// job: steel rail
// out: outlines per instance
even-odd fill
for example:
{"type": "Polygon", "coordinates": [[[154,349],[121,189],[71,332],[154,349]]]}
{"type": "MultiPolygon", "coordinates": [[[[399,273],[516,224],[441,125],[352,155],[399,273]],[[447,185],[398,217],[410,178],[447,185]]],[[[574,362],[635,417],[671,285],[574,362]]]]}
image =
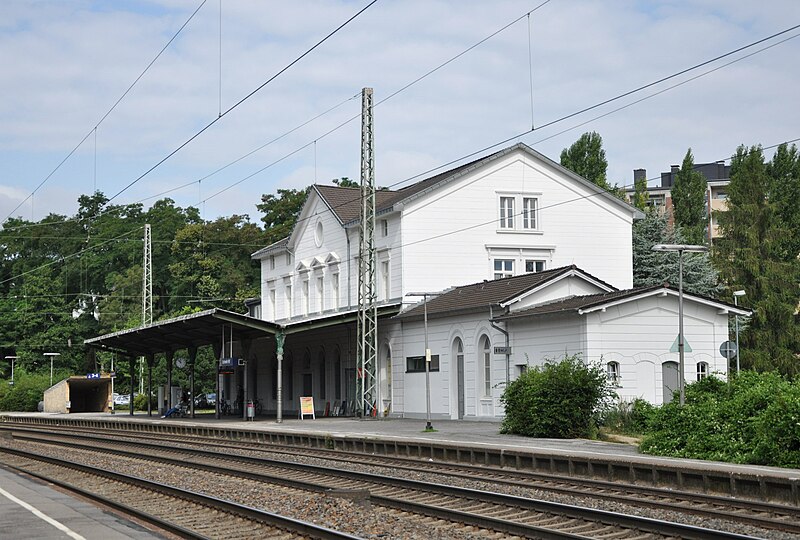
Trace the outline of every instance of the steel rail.
{"type": "MultiPolygon", "coordinates": [[[[6,453],[32,460],[76,470],[90,475],[102,477],[160,493],[174,498],[187,500],[203,506],[211,507],[268,526],[322,540],[358,540],[360,537],[337,531],[308,522],[273,513],[222,499],[129,475],[97,468],[65,460],[7,447],[0,447],[0,453],[6,453]]],[[[208,538],[192,531],[169,523],[160,518],[127,506],[53,478],[11,465],[5,465],[76,492],[125,512],[129,512],[139,518],[182,536],[190,538],[208,538]]]]}
{"type": "MultiPolygon", "coordinates": [[[[303,481],[296,477],[289,479],[286,474],[255,472],[251,470],[236,470],[226,466],[196,462],[197,455],[227,463],[236,462],[251,465],[255,464],[267,467],[369,483],[375,485],[437,494],[443,496],[504,506],[532,512],[541,512],[663,535],[689,539],[752,538],[747,536],[672,522],[546,501],[421,481],[388,477],[365,472],[347,471],[314,465],[291,463],[266,458],[225,454],[209,450],[176,448],[152,443],[127,441],[123,444],[134,444],[141,448],[153,449],[169,454],[191,454],[196,460],[190,464],[184,459],[161,456],[144,456],[134,451],[106,446],[101,450],[140,459],[160,461],[177,466],[190,467],[313,491],[325,491],[332,486],[313,482],[303,481]]],[[[413,512],[440,517],[452,512],[448,520],[463,521],[473,515],[451,509],[416,503],[371,493],[370,500],[378,504],[405,509],[416,505],[413,512]]],[[[507,533],[538,537],[556,534],[547,538],[576,538],[545,528],[531,528],[518,522],[480,516],[472,524],[484,527],[486,523],[494,523],[490,528],[507,533]],[[527,533],[522,532],[521,526],[527,528],[527,533]],[[508,528],[508,524],[515,524],[514,528],[508,528]]],[[[41,442],[70,445],[92,451],[99,451],[97,445],[80,444],[72,441],[60,442],[54,439],[31,437],[41,442]]],[[[120,444],[112,441],[109,445],[120,444]]]]}
{"type": "MultiPolygon", "coordinates": [[[[436,474],[471,480],[479,480],[528,489],[535,489],[574,496],[576,488],[588,488],[599,492],[583,492],[582,496],[653,508],[686,513],[713,518],[722,518],[748,525],[800,534],[800,508],[789,506],[706,494],[649,487],[525,471],[512,471],[495,467],[466,465],[461,463],[436,462],[434,466],[425,461],[406,457],[380,456],[348,451],[334,451],[321,448],[298,448],[274,443],[264,444],[256,443],[246,444],[220,443],[218,439],[203,437],[181,436],[188,444],[201,444],[223,449],[280,453],[294,456],[299,454],[322,456],[326,459],[347,463],[353,461],[342,454],[369,460],[360,464],[375,466],[384,466],[416,472],[427,471],[436,474]],[[764,514],[783,517],[772,519],[764,514]],[[397,465],[397,460],[408,465],[397,465]]],[[[155,434],[135,433],[136,438],[160,441],[165,439],[155,434]]],[[[22,430],[37,433],[52,433],[36,428],[22,428],[22,430]]],[[[93,433],[87,436],[104,442],[107,438],[93,433]]],[[[68,431],[84,433],[81,429],[70,427],[68,431]]],[[[163,445],[155,444],[158,449],[163,445]]]]}

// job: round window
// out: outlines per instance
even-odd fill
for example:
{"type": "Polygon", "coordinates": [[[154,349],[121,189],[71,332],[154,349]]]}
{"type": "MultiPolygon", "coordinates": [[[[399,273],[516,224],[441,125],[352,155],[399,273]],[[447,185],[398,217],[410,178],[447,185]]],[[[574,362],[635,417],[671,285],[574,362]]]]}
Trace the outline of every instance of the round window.
{"type": "Polygon", "coordinates": [[[315,237],[315,243],[317,247],[321,247],[323,243],[323,225],[321,221],[318,221],[315,228],[314,239],[315,237]]]}

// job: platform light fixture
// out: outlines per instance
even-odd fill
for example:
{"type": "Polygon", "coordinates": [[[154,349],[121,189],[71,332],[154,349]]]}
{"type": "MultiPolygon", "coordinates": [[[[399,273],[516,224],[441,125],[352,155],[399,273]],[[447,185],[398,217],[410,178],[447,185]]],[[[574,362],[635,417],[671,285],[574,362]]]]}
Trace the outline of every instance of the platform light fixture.
{"type": "Polygon", "coordinates": [[[59,356],[60,356],[60,353],[54,352],[44,352],[43,355],[50,358],[50,386],[52,386],[53,382],[53,363],[54,357],[59,356]]]}
{"type": "Polygon", "coordinates": [[[682,407],[685,401],[684,346],[683,315],[683,252],[698,253],[708,252],[708,247],[701,245],[677,244],[657,244],[652,247],[652,251],[667,252],[678,252],[679,256],[679,328],[678,339],[679,361],[679,401],[682,407]]]}
{"type": "MultiPolygon", "coordinates": [[[[736,372],[738,376],[740,369],[740,359],[739,336],[739,330],[738,313],[735,316],[735,328],[736,350],[736,372]]],[[[738,307],[738,298],[746,295],[746,290],[738,290],[733,292],[734,302],[736,307],[738,307]]]]}
{"type": "Polygon", "coordinates": [[[425,359],[426,389],[426,424],[425,431],[433,431],[433,427],[431,421],[430,370],[431,352],[429,348],[428,339],[427,310],[427,303],[429,297],[437,296],[441,293],[435,292],[410,292],[405,295],[407,297],[423,297],[424,317],[424,337],[425,359]]]}
{"type": "Polygon", "coordinates": [[[11,379],[9,383],[9,385],[13,386],[14,384],[14,370],[15,360],[19,358],[20,357],[12,355],[8,355],[4,357],[6,358],[4,359],[10,359],[11,361],[11,379]]]}

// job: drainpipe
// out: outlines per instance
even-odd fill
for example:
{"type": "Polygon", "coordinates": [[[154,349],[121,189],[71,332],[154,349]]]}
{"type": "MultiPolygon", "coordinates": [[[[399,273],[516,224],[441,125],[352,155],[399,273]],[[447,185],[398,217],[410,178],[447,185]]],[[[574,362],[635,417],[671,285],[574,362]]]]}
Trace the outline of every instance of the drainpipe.
{"type": "Polygon", "coordinates": [[[510,347],[509,332],[498,326],[492,321],[493,318],[492,307],[490,304],[489,309],[490,313],[489,322],[492,327],[505,335],[506,353],[506,387],[507,389],[510,382],[510,352],[508,352],[510,347]]]}
{"type": "Polygon", "coordinates": [[[349,231],[346,227],[345,229],[347,246],[347,294],[348,302],[347,300],[348,310],[352,308],[351,283],[351,243],[349,231]]]}

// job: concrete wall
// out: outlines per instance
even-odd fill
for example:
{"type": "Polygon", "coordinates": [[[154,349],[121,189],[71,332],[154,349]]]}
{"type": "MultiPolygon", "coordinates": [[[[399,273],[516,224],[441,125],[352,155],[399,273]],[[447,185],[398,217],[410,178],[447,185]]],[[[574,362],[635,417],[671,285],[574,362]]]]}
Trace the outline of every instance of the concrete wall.
{"type": "Polygon", "coordinates": [[[65,403],[69,400],[69,388],[66,380],[63,380],[44,391],[44,412],[53,413],[69,413],[65,403]]]}

